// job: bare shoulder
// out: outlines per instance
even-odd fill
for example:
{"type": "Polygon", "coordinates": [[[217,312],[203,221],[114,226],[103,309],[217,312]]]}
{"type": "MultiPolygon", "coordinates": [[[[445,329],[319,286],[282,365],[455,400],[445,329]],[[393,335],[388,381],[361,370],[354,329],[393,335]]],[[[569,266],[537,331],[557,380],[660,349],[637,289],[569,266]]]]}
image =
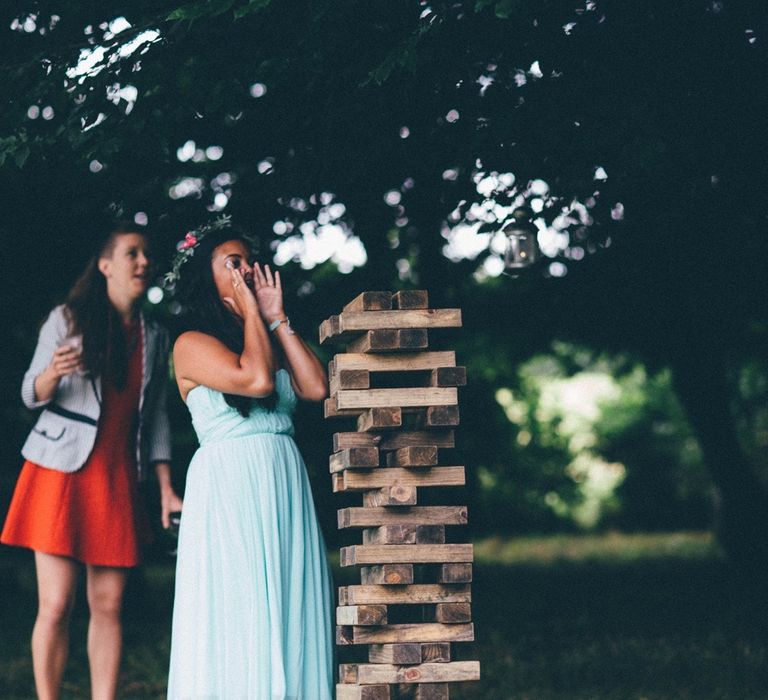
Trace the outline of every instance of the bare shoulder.
{"type": "Polygon", "coordinates": [[[190,351],[195,351],[202,348],[225,347],[222,342],[213,336],[199,331],[186,331],[178,336],[174,344],[173,351],[175,356],[178,353],[184,354],[190,351]]]}

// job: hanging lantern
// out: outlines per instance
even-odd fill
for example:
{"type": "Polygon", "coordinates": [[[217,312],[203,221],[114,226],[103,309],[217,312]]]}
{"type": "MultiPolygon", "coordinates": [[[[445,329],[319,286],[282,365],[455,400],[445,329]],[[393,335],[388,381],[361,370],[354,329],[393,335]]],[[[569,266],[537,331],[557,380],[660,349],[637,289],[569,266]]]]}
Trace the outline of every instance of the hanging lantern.
{"type": "Polygon", "coordinates": [[[514,275],[533,265],[538,261],[540,254],[537,241],[537,229],[530,220],[533,213],[529,207],[518,207],[512,213],[512,218],[501,229],[508,239],[507,246],[504,257],[505,271],[514,275]]]}

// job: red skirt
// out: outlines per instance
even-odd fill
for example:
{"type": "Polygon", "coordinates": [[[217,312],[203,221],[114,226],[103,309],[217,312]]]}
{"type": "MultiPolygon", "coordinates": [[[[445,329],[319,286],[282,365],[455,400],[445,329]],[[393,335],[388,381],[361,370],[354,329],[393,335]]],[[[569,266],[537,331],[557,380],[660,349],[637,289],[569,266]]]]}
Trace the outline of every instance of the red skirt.
{"type": "Polygon", "coordinates": [[[91,565],[115,567],[133,567],[141,562],[141,545],[149,540],[150,532],[149,523],[138,493],[135,441],[142,376],[142,344],[140,339],[130,359],[128,380],[125,389],[119,391],[107,381],[103,383],[102,409],[93,450],[82,468],[72,473],[63,473],[26,461],[19,477],[0,540],[4,544],[24,547],[40,552],[69,557],[91,565]]]}

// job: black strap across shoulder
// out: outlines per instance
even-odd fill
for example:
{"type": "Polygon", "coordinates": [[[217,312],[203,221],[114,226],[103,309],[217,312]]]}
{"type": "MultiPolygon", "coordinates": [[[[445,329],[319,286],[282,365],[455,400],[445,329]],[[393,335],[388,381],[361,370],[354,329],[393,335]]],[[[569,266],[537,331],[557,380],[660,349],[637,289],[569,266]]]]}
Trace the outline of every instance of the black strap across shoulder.
{"type": "Polygon", "coordinates": [[[72,420],[85,423],[90,425],[97,426],[99,422],[89,416],[68,410],[56,404],[51,404],[46,407],[46,409],[53,413],[72,420]]]}

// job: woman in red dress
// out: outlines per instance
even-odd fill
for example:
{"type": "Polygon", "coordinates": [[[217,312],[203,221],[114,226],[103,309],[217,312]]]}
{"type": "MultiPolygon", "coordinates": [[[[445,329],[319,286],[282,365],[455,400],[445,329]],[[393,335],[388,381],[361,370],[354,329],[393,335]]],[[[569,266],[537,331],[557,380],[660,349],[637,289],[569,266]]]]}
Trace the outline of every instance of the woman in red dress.
{"type": "Polygon", "coordinates": [[[140,562],[140,548],[148,533],[148,523],[138,499],[138,484],[153,464],[160,484],[163,526],[168,528],[170,512],[181,510],[181,501],[172,489],[170,474],[170,437],[165,405],[168,347],[167,333],[140,313],[140,304],[149,283],[149,252],[145,235],[131,224],[111,231],[70,292],[66,303],[54,309],[41,329],[36,351],[22,386],[22,397],[29,408],[44,408],[22,450],[25,460],[0,539],[4,543],[34,550],[40,604],[31,640],[36,690],[40,699],[58,699],[68,651],[68,628],[80,564],[85,564],[89,610],[88,649],[93,699],[115,698],[122,643],[120,612],[128,571],[140,562]]]}

